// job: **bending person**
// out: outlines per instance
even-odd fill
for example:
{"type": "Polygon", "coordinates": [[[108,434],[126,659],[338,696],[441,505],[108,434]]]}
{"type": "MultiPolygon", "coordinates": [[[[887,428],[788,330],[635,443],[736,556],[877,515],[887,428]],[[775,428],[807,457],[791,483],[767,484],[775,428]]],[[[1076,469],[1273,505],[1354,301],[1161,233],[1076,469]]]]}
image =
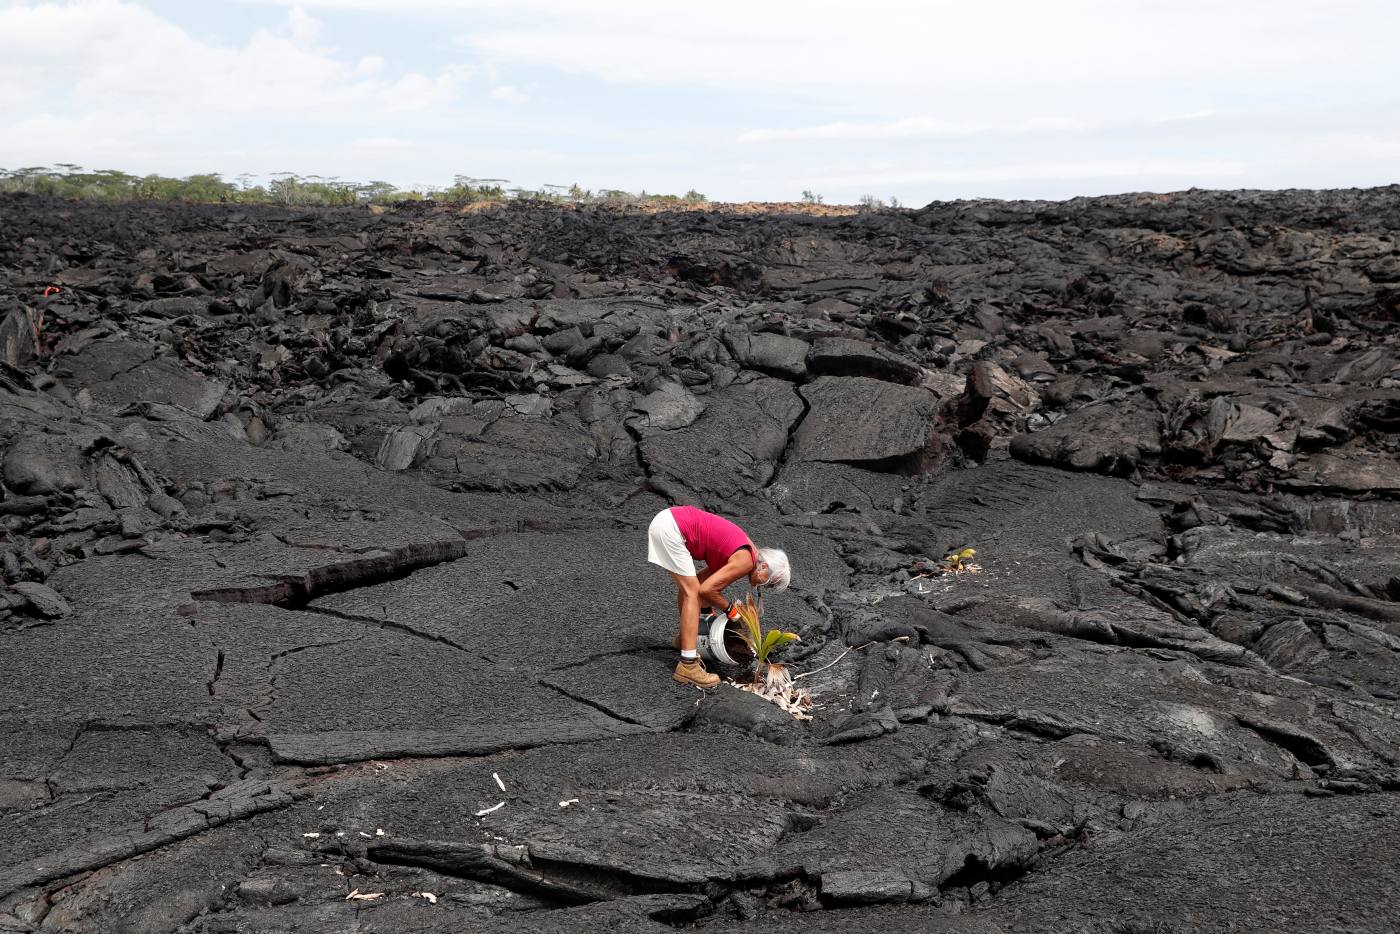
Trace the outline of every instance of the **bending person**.
{"type": "Polygon", "coordinates": [[[728,585],[747,575],[750,585],[785,590],[790,582],[789,561],[784,551],[774,548],[758,548],[739,526],[719,516],[692,506],[676,506],[659,512],[648,527],[648,561],[667,570],[678,586],[679,633],[675,642],[681,656],[672,678],[678,682],[708,689],[719,683],[719,676],[706,671],[696,651],[701,604],[728,613],[732,605],[723,592],[728,585]],[[704,561],[705,567],[697,572],[695,561],[704,561]]]}

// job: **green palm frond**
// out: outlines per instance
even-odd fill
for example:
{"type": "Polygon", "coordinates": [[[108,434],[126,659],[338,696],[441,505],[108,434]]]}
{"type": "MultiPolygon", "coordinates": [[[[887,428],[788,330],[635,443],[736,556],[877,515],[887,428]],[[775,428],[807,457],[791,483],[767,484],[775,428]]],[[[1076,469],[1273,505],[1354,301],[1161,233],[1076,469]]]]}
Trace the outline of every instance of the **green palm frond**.
{"type": "Polygon", "coordinates": [[[953,571],[960,571],[964,569],[967,564],[976,554],[976,549],[969,547],[957,551],[951,552],[942,560],[946,568],[953,571]]]}
{"type": "Polygon", "coordinates": [[[757,653],[761,659],[765,659],[774,650],[795,641],[799,641],[799,636],[794,633],[776,630],[770,630],[764,636],[761,648],[761,653],[757,653]]]}

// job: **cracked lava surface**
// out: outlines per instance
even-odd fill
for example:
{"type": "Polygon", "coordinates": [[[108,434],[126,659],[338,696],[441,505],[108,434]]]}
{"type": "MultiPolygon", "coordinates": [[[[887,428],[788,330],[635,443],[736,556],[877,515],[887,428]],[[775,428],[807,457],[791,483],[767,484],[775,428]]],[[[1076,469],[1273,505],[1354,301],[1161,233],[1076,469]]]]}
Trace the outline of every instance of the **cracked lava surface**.
{"type": "Polygon", "coordinates": [[[187,205],[89,205],[0,197],[0,559],[0,931],[231,934],[715,929],[807,932],[1395,931],[1400,921],[1400,387],[1400,188],[1344,192],[1204,192],[1037,203],[968,202],[848,216],[618,211],[519,206],[466,214],[419,205],[388,212],[187,205]],[[672,502],[710,507],[792,555],[792,590],[767,598],[768,620],[803,636],[785,655],[818,702],[810,723],[729,686],[704,694],[671,682],[672,584],[645,560],[645,524],[672,502]],[[939,574],[943,555],[974,546],[979,574],[939,574]]]}

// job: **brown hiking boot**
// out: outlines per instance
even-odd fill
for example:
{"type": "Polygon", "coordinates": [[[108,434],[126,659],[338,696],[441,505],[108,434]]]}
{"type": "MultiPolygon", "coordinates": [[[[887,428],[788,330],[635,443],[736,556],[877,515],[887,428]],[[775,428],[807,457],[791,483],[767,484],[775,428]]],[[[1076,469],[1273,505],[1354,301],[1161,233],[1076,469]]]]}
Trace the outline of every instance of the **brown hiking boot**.
{"type": "Polygon", "coordinates": [[[717,674],[707,672],[699,659],[683,659],[678,662],[672,678],[679,683],[692,685],[698,688],[706,689],[715,687],[721,680],[717,674]]]}

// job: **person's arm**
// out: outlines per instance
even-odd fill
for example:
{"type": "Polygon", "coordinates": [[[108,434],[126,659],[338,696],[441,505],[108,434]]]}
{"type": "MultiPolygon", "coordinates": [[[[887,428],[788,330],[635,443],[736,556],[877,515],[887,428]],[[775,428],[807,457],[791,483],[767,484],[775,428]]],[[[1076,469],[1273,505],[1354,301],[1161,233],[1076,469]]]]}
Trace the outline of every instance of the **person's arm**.
{"type": "Polygon", "coordinates": [[[699,596],[701,603],[722,611],[728,608],[729,602],[723,593],[724,588],[740,578],[749,574],[754,569],[754,558],[748,548],[741,548],[733,554],[725,565],[706,576],[701,585],[699,596]]]}

